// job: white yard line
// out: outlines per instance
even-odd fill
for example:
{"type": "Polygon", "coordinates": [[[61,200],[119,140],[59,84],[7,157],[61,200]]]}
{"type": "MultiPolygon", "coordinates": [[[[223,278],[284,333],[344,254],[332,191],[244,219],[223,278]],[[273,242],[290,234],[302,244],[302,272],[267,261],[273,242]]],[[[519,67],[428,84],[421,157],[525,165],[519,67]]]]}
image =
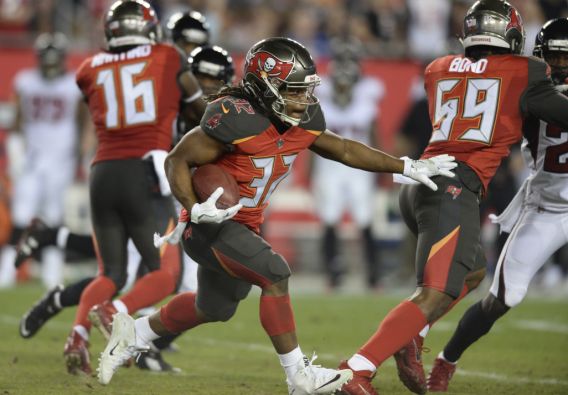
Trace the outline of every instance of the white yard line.
{"type": "MultiPolygon", "coordinates": [[[[468,377],[473,377],[502,382],[509,383],[515,383],[545,385],[553,385],[568,386],[568,381],[554,378],[544,379],[535,379],[524,377],[512,376],[501,374],[467,370],[458,367],[456,374],[468,377]]],[[[222,340],[200,336],[194,336],[190,341],[208,345],[225,347],[229,348],[273,354],[274,352],[273,348],[267,345],[255,343],[222,340]]],[[[520,329],[568,334],[568,326],[545,321],[531,320],[513,321],[513,324],[520,329]]],[[[13,316],[1,314],[0,317],[0,324],[4,324],[13,326],[16,331],[19,324],[19,319],[13,316]]],[[[59,330],[64,329],[69,329],[71,325],[59,321],[53,320],[46,325],[45,329],[59,330]]],[[[329,353],[319,353],[318,355],[325,359],[338,361],[345,356],[341,356],[329,353]]],[[[383,366],[394,368],[395,364],[390,358],[383,366]]],[[[446,330],[451,325],[444,325],[442,330],[446,330]]],[[[425,368],[429,370],[431,366],[425,364],[425,368]]],[[[450,327],[455,328],[455,323],[450,327]]],[[[440,323],[433,328],[439,327],[440,323]]]]}

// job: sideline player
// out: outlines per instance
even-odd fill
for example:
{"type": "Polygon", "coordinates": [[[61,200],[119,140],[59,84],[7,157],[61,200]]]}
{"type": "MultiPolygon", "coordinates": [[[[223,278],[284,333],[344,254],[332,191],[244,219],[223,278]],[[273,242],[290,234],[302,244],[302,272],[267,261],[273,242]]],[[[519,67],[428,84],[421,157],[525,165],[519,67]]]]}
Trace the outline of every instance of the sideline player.
{"type": "Polygon", "coordinates": [[[433,191],[418,185],[403,185],[400,197],[401,212],[408,226],[418,237],[416,257],[417,285],[416,292],[389,312],[373,335],[349,360],[340,363],[340,368],[352,368],[355,378],[342,388],[345,394],[377,394],[371,383],[378,367],[391,356],[395,355],[400,379],[411,391],[422,394],[426,392],[426,381],[421,361],[422,338],[430,327],[484,278],[486,261],[480,242],[479,202],[503,157],[508,155],[510,146],[522,139],[523,131],[528,140],[537,137],[530,133],[523,122],[529,114],[564,128],[568,127],[568,100],[554,89],[547,64],[539,59],[520,56],[524,41],[524,29],[518,11],[505,1],[480,0],[470,8],[464,18],[464,39],[465,55],[451,55],[436,59],[426,69],[425,82],[433,128],[432,138],[422,157],[443,154],[454,155],[459,164],[454,178],[434,178],[439,190],[433,191]]]}
{"type": "MultiPolygon", "coordinates": [[[[510,234],[501,254],[489,294],[466,311],[451,339],[436,359],[427,381],[428,391],[445,392],[456,369],[457,361],[466,349],[491,330],[494,323],[511,309],[521,303],[535,274],[557,250],[568,243],[568,165],[562,158],[567,153],[568,129],[560,129],[532,116],[524,122],[529,133],[523,141],[522,152],[530,174],[512,202],[497,220],[502,230],[510,234]]],[[[545,60],[551,68],[552,80],[558,89],[568,95],[568,18],[558,18],[545,23],[536,38],[534,55],[545,60]]]]}
{"type": "MultiPolygon", "coordinates": [[[[15,246],[23,231],[32,221],[33,217],[40,217],[51,226],[62,226],[64,210],[64,193],[73,181],[81,162],[78,157],[80,134],[79,130],[86,127],[88,119],[85,105],[81,103],[81,94],[75,83],[74,72],[65,70],[67,39],[62,33],[45,33],[37,37],[34,45],[38,64],[36,68],[22,71],[17,74],[14,81],[16,114],[13,132],[23,134],[25,149],[25,157],[21,174],[13,175],[14,189],[11,206],[13,229],[10,242],[2,248],[0,262],[0,288],[13,285],[16,273],[13,263],[16,255],[15,246]]],[[[60,282],[63,276],[63,253],[58,248],[52,247],[42,251],[42,279],[45,286],[51,287],[60,282]]]]}
{"type": "Polygon", "coordinates": [[[351,371],[326,369],[315,365],[304,356],[298,344],[293,314],[288,291],[289,265],[258,233],[269,198],[279,183],[288,175],[299,152],[309,148],[321,155],[364,170],[403,173],[433,187],[429,177],[439,174],[452,175],[453,157],[444,156],[418,161],[398,159],[360,143],[339,137],[326,129],[324,117],[313,91],[319,82],[314,62],[304,46],[291,39],[279,37],[263,40],[253,46],[247,53],[243,79],[240,86],[223,89],[209,105],[200,125],[187,134],[168,156],[166,170],[173,193],[187,210],[190,220],[183,233],[184,250],[199,263],[197,294],[189,292],[175,296],[158,314],[135,321],[127,315],[119,313],[115,316],[111,338],[99,361],[99,382],[108,384],[116,370],[128,359],[147,347],[149,342],[162,336],[185,331],[204,323],[229,320],[234,314],[240,301],[246,297],[254,284],[262,289],[259,312],[261,324],[271,340],[286,374],[289,391],[295,394],[334,392],[351,377],[351,371]],[[224,210],[215,208],[215,202],[223,192],[222,188],[217,189],[206,202],[198,203],[191,184],[190,168],[214,162],[235,177],[240,185],[240,204],[224,210]]]}

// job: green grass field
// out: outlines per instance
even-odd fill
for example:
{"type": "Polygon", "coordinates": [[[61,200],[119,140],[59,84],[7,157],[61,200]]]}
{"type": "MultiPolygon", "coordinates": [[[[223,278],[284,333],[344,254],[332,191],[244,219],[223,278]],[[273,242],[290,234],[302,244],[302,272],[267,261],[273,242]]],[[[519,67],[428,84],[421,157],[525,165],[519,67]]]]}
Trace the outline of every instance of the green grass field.
{"type": "MultiPolygon", "coordinates": [[[[182,374],[160,374],[144,372],[134,368],[120,370],[108,387],[102,387],[93,377],[72,377],[66,373],[62,353],[63,347],[75,310],[70,308],[53,319],[33,339],[25,340],[19,337],[17,327],[20,317],[43,292],[39,286],[26,286],[13,290],[0,292],[0,395],[15,394],[177,394],[260,395],[287,394],[283,373],[258,320],[258,294],[253,294],[243,303],[236,315],[229,323],[208,325],[197,328],[178,339],[179,352],[165,354],[166,359],[183,370],[182,374]]],[[[450,394],[568,394],[568,302],[529,299],[497,324],[492,333],[472,347],[464,356],[450,388],[450,394]]],[[[300,342],[305,353],[318,352],[320,363],[334,368],[340,359],[350,356],[374,330],[387,311],[399,301],[400,297],[380,295],[360,296],[327,296],[293,295],[300,342]]],[[[471,296],[458,306],[431,331],[426,344],[432,351],[424,356],[427,368],[450,335],[463,312],[477,297],[471,296]]],[[[381,394],[403,394],[408,393],[398,380],[393,362],[389,359],[381,368],[374,382],[381,394]]],[[[93,333],[91,347],[93,368],[104,345],[99,333],[93,333]]]]}

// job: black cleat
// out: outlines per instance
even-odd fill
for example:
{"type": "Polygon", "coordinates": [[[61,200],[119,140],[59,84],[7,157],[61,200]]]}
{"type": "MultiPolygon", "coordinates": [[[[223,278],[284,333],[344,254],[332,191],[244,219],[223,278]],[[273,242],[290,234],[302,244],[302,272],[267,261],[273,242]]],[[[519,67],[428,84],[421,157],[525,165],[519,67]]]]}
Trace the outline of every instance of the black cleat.
{"type": "Polygon", "coordinates": [[[40,328],[51,318],[61,311],[61,308],[55,307],[54,298],[55,294],[64,290],[63,285],[57,285],[46,293],[41,300],[40,300],[23,316],[20,322],[19,331],[20,335],[24,338],[29,338],[35,335],[40,328]]]}
{"type": "Polygon", "coordinates": [[[36,217],[24,231],[18,242],[16,249],[17,251],[15,262],[16,269],[24,262],[31,257],[36,255],[43,247],[56,244],[57,228],[49,228],[44,222],[37,218],[36,217]]]}
{"type": "Polygon", "coordinates": [[[145,353],[141,353],[136,360],[136,366],[141,369],[146,370],[157,372],[170,372],[177,373],[181,372],[181,369],[174,367],[165,361],[164,360],[160,352],[152,349],[145,353]]]}

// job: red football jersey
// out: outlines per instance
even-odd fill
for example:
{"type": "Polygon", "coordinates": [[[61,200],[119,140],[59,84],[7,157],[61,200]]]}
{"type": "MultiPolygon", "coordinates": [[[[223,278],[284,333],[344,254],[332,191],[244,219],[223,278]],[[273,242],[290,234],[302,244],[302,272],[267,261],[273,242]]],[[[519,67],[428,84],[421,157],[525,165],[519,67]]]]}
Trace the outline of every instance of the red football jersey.
{"type": "Polygon", "coordinates": [[[177,76],[181,66],[180,54],[173,47],[165,44],[143,45],[122,53],[101,52],[85,60],[77,72],[77,83],[87,100],[91,115],[96,127],[98,146],[94,161],[134,158],[139,158],[152,149],[170,150],[172,142],[173,126],[178,113],[181,94],[177,81],[177,76]]]}
{"type": "Polygon", "coordinates": [[[429,144],[422,157],[426,158],[445,153],[455,156],[456,160],[465,163],[475,171],[486,189],[500,164],[503,157],[508,156],[510,146],[521,139],[523,116],[521,112],[521,97],[527,87],[529,79],[528,58],[510,55],[496,55],[481,59],[476,62],[462,56],[448,56],[437,59],[428,66],[425,73],[425,86],[428,98],[430,116],[433,126],[433,131],[429,144]]]}
{"type": "Polygon", "coordinates": [[[269,118],[261,114],[246,100],[228,96],[209,104],[201,122],[201,126],[205,133],[218,140],[231,145],[232,150],[220,158],[216,163],[222,167],[236,179],[240,190],[240,202],[243,206],[233,220],[244,224],[258,233],[260,225],[264,219],[263,213],[268,204],[269,198],[278,185],[291,171],[293,163],[299,153],[310,146],[325,129],[325,121],[319,105],[312,108],[310,119],[288,129],[279,131],[269,118]]]}

